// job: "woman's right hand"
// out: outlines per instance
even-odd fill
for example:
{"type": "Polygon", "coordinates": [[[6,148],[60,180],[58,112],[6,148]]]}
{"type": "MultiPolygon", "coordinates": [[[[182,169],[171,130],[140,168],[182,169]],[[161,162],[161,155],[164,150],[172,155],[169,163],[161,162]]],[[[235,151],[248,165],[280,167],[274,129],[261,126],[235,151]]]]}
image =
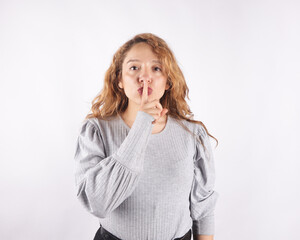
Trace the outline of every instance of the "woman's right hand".
{"type": "Polygon", "coordinates": [[[150,102],[148,102],[148,82],[146,81],[144,81],[142,96],[141,104],[139,110],[139,111],[143,111],[153,116],[156,119],[151,123],[154,124],[155,124],[157,120],[164,116],[168,111],[168,109],[163,109],[158,99],[156,99],[150,102]]]}

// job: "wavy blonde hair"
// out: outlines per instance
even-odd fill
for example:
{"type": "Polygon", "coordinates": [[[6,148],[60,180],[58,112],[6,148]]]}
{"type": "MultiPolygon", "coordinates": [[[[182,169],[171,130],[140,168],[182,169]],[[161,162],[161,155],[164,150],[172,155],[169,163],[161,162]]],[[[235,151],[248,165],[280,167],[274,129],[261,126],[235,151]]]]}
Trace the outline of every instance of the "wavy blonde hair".
{"type": "MultiPolygon", "coordinates": [[[[185,97],[190,100],[188,96],[189,91],[185,79],[172,51],[164,40],[157,36],[151,33],[143,33],[135,36],[120,47],[114,55],[110,66],[105,74],[103,89],[100,92],[92,101],[91,113],[86,116],[85,120],[89,118],[107,119],[114,116],[119,115],[125,111],[128,105],[128,99],[123,89],[119,88],[118,83],[122,75],[122,65],[128,51],[136,44],[142,42],[148,44],[161,62],[163,67],[163,71],[167,76],[167,83],[170,87],[165,92],[160,101],[162,107],[168,109],[167,115],[169,115],[176,119],[179,124],[190,133],[195,136],[180,120],[186,120],[186,121],[202,125],[208,135],[216,140],[218,146],[218,140],[210,134],[205,126],[201,121],[193,120],[194,115],[191,111],[185,99],[185,97]]],[[[205,147],[200,136],[201,144],[205,147]]]]}

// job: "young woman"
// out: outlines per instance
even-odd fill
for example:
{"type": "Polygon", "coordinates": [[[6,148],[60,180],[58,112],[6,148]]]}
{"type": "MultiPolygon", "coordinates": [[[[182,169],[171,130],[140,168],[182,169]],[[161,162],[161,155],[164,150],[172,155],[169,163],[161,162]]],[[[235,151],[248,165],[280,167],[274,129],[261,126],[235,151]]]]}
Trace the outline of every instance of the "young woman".
{"type": "Polygon", "coordinates": [[[99,219],[100,226],[93,239],[152,240],[191,239],[212,240],[214,235],[214,209],[219,195],[214,189],[215,176],[214,159],[210,143],[209,136],[219,141],[209,134],[204,124],[200,121],[193,120],[193,115],[188,106],[185,99],[189,91],[182,73],[172,52],[164,40],[150,33],[138,34],[118,49],[105,76],[103,89],[92,102],[92,113],[87,115],[82,124],[77,141],[75,157],[75,176],[78,199],[88,211],[99,219]]]}

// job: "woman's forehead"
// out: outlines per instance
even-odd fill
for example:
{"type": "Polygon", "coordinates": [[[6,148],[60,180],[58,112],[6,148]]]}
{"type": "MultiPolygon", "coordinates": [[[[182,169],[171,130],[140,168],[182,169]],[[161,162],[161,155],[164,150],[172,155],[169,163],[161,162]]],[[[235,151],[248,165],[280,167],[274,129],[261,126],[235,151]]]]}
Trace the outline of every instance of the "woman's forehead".
{"type": "Polygon", "coordinates": [[[124,63],[132,62],[134,61],[138,62],[139,61],[146,60],[153,61],[157,63],[161,63],[159,56],[157,56],[157,54],[153,52],[152,47],[147,44],[143,44],[137,43],[140,45],[134,45],[127,53],[124,60],[125,60],[124,63]]]}
{"type": "Polygon", "coordinates": [[[130,55],[137,54],[146,53],[150,54],[155,55],[151,46],[147,44],[143,43],[138,43],[134,45],[133,45],[129,51],[127,52],[127,56],[130,55]]]}

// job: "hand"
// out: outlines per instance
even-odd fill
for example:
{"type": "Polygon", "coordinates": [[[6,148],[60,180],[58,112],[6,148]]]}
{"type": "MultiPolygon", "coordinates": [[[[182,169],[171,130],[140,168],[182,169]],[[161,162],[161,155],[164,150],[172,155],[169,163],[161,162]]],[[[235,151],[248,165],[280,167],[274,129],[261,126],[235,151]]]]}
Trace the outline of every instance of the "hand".
{"type": "Polygon", "coordinates": [[[154,124],[155,124],[157,120],[164,116],[168,111],[168,109],[163,109],[161,104],[160,104],[159,100],[156,99],[150,102],[148,102],[148,82],[146,81],[144,81],[142,96],[141,104],[139,110],[139,111],[143,111],[153,116],[156,119],[151,123],[154,124]]]}

